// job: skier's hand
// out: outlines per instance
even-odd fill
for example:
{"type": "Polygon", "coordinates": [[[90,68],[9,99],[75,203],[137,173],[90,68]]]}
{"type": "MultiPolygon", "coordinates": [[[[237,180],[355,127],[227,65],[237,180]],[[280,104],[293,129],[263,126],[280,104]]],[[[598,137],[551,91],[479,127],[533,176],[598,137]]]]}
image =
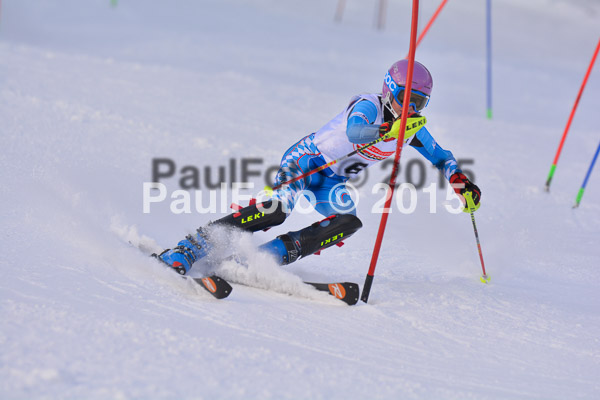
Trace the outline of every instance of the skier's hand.
{"type": "Polygon", "coordinates": [[[478,186],[471,182],[464,174],[460,173],[454,173],[450,178],[450,182],[456,194],[460,197],[462,202],[466,207],[466,201],[464,197],[464,192],[470,192],[472,196],[473,201],[476,207],[475,210],[479,208],[479,205],[481,197],[481,191],[478,186]]]}
{"type": "MultiPolygon", "coordinates": [[[[381,124],[379,128],[379,136],[382,137],[386,136],[390,131],[392,127],[392,123],[388,122],[385,122],[381,124]]],[[[391,141],[396,139],[393,137],[388,136],[388,138],[383,140],[386,142],[387,142],[391,141]]]]}
{"type": "MultiPolygon", "coordinates": [[[[415,113],[408,117],[407,120],[406,127],[404,135],[405,142],[412,138],[426,123],[426,118],[416,113],[415,113]]],[[[394,122],[389,131],[385,133],[389,138],[398,139],[399,135],[400,128],[401,122],[400,118],[394,122]]],[[[381,127],[380,129],[380,135],[381,133],[381,127]]]]}

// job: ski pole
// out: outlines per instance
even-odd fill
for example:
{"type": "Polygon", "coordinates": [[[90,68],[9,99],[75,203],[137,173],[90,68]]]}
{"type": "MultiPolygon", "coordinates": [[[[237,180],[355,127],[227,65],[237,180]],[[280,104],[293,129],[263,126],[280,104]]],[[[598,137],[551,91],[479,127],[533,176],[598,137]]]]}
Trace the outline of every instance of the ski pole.
{"type": "MultiPolygon", "coordinates": [[[[385,204],[368,272],[363,287],[361,298],[363,302],[367,303],[374,277],[374,273],[376,266],[391,205],[396,179],[398,173],[400,158],[404,142],[404,140],[397,140],[396,148],[392,172],[390,177],[389,188],[390,192],[385,204]]],[[[416,47],[416,37],[418,21],[418,14],[419,0],[413,0],[412,9],[411,31],[409,49],[407,73],[403,102],[399,137],[404,138],[408,113],[412,82],[413,71],[416,47]]]]}
{"type": "Polygon", "coordinates": [[[576,202],[573,208],[577,208],[579,205],[582,197],[590,175],[600,152],[600,142],[594,156],[590,165],[587,172],[582,185],[578,193],[576,198],[576,202]]]}
{"type": "Polygon", "coordinates": [[[490,280],[486,273],[479,236],[475,221],[474,212],[478,207],[474,203],[472,196],[472,192],[467,191],[463,194],[467,204],[467,209],[470,214],[473,226],[480,259],[483,274],[480,278],[481,283],[488,283],[490,280]]]}
{"type": "MultiPolygon", "coordinates": [[[[291,184],[323,170],[349,158],[361,151],[373,146],[382,141],[391,138],[390,134],[386,134],[366,144],[343,156],[326,164],[320,166],[316,168],[277,185],[271,188],[266,186],[265,190],[270,191],[276,190],[282,187],[282,186],[291,184]]],[[[426,124],[426,117],[418,117],[410,129],[413,130],[419,129],[426,124]]],[[[406,121],[404,121],[403,126],[406,127],[406,121]]],[[[404,129],[401,134],[404,135],[404,129]]]]}
{"type": "Polygon", "coordinates": [[[545,187],[546,191],[549,191],[550,186],[556,167],[560,154],[568,132],[580,99],[590,74],[599,51],[600,47],[600,38],[599,40],[592,58],[581,86],[569,117],[562,137],[547,179],[545,187]]]}

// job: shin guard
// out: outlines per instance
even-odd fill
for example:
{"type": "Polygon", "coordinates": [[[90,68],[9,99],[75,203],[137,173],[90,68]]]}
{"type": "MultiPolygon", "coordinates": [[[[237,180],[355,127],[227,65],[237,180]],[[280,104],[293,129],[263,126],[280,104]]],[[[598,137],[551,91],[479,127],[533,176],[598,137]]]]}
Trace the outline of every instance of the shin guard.
{"type": "Polygon", "coordinates": [[[282,265],[290,264],[300,258],[316,253],[329,247],[338,244],[361,228],[362,224],[358,217],[351,214],[338,214],[327,218],[299,231],[290,232],[279,236],[275,239],[260,246],[261,250],[264,250],[274,254],[282,265]]]}
{"type": "Polygon", "coordinates": [[[287,216],[283,209],[283,203],[276,201],[270,200],[260,203],[252,204],[241,209],[234,213],[220,219],[209,224],[209,226],[220,225],[235,227],[245,231],[254,232],[279,225],[284,222],[287,216]]]}

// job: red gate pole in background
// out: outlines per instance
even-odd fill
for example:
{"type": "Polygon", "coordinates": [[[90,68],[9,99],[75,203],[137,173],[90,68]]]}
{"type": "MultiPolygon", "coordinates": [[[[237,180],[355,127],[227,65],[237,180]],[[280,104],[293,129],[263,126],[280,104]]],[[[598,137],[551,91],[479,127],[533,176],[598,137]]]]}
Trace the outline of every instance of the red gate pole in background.
{"type": "Polygon", "coordinates": [[[379,0],[378,12],[377,23],[377,29],[379,30],[383,30],[385,26],[385,16],[387,5],[387,0],[379,0]]]}
{"type": "Polygon", "coordinates": [[[336,12],[334,18],[335,21],[340,22],[341,22],[345,6],[346,0],[338,0],[338,3],[336,8],[336,12]]]}
{"type": "Polygon", "coordinates": [[[400,130],[397,142],[392,172],[390,177],[389,188],[389,194],[386,200],[376,240],[368,273],[365,280],[361,297],[362,302],[367,303],[374,276],[376,266],[386,225],[393,196],[396,180],[398,173],[400,158],[404,142],[404,137],[410,100],[416,44],[419,0],[413,0],[412,11],[411,33],[410,40],[408,62],[408,66],[401,118],[400,130]]]}
{"type": "Polygon", "coordinates": [[[590,63],[583,81],[571,112],[569,117],[558,148],[552,165],[546,182],[545,187],[546,191],[549,191],[551,182],[554,174],[559,157],[571,124],[581,97],[588,79],[591,72],[600,48],[600,38],[595,50],[594,54],[590,63]]]}
{"type": "MultiPolygon", "coordinates": [[[[420,43],[421,42],[431,26],[437,18],[443,8],[447,2],[449,0],[443,0],[438,7],[421,33],[420,33],[415,46],[418,47],[420,43]]],[[[408,59],[408,54],[407,57],[408,59]]]]}

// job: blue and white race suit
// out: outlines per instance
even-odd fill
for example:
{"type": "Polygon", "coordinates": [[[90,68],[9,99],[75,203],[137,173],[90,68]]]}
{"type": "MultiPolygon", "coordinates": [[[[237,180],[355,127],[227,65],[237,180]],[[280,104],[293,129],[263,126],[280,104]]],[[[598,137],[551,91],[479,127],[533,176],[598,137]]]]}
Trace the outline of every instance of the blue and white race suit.
{"type": "MultiPolygon", "coordinates": [[[[305,137],[290,147],[283,155],[275,184],[278,185],[348,154],[365,144],[379,138],[379,127],[384,121],[384,112],[380,94],[362,94],[353,97],[347,107],[339,114],[316,132],[305,137]]],[[[393,155],[396,148],[396,140],[380,142],[357,153],[342,163],[337,163],[319,172],[274,191],[273,197],[283,202],[286,212],[291,212],[301,193],[305,195],[318,212],[327,217],[334,214],[347,213],[356,214],[355,205],[345,185],[348,179],[362,170],[393,155]]],[[[426,128],[422,127],[417,133],[406,140],[409,145],[414,148],[439,169],[443,171],[447,179],[456,172],[461,172],[452,153],[442,148],[434,139],[426,128]]]]}

